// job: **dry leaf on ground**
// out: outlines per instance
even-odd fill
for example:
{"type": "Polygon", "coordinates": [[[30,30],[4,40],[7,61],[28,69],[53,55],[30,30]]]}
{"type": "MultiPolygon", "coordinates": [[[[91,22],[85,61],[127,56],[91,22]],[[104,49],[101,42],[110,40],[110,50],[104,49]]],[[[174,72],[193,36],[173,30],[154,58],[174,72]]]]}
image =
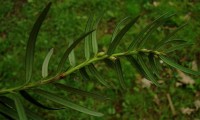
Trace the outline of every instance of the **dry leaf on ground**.
{"type": "Polygon", "coordinates": [[[189,115],[191,114],[196,110],[191,108],[186,107],[188,108],[181,108],[181,109],[182,114],[189,115]]]}
{"type": "Polygon", "coordinates": [[[200,100],[196,100],[194,103],[194,104],[196,108],[196,110],[199,110],[200,108],[200,100]]]}
{"type": "Polygon", "coordinates": [[[177,71],[178,73],[181,78],[179,81],[184,84],[189,84],[191,85],[195,84],[195,81],[189,76],[178,70],[177,71]]]}
{"type": "Polygon", "coordinates": [[[141,80],[142,88],[150,88],[152,83],[151,81],[145,78],[144,78],[141,80]]]}

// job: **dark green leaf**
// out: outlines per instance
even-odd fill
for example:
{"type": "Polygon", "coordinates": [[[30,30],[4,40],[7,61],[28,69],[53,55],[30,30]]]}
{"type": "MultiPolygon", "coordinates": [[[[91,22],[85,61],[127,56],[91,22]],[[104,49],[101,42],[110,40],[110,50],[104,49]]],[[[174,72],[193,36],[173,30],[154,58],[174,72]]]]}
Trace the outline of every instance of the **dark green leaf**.
{"type": "MultiPolygon", "coordinates": [[[[90,57],[90,53],[92,49],[92,37],[93,36],[89,35],[85,37],[85,42],[84,40],[85,44],[85,58],[88,60],[90,57]]],[[[88,20],[87,23],[86,27],[85,32],[91,31],[93,28],[92,24],[93,24],[94,15],[91,15],[88,20]]]]}
{"type": "Polygon", "coordinates": [[[79,69],[79,71],[83,79],[83,80],[88,81],[86,80],[90,80],[90,78],[84,66],[83,68],[79,69]]]}
{"type": "MultiPolygon", "coordinates": [[[[142,42],[141,39],[143,38],[144,34],[148,32],[149,30],[150,32],[149,33],[154,30],[157,26],[156,24],[160,23],[160,21],[162,21],[164,19],[166,18],[164,17],[168,18],[174,15],[170,15],[166,17],[166,15],[169,13],[166,13],[162,15],[156,19],[150,24],[143,29],[138,35],[134,41],[132,41],[128,48],[128,50],[137,49],[138,45],[142,42]],[[155,26],[153,30],[152,27],[152,26],[155,26]]],[[[146,39],[145,37],[145,41],[147,39],[149,34],[147,34],[146,39]]]]}
{"type": "MultiPolygon", "coordinates": [[[[4,116],[6,119],[7,120],[16,120],[14,119],[13,118],[8,115],[10,114],[6,114],[2,112],[0,112],[0,115],[4,116]]],[[[0,104],[0,106],[1,106],[1,105],[0,104]]]]}
{"type": "Polygon", "coordinates": [[[165,53],[169,53],[172,52],[176,50],[180,50],[181,49],[189,46],[193,44],[190,43],[184,43],[176,45],[164,50],[165,53]]]}
{"type": "Polygon", "coordinates": [[[160,79],[162,77],[160,77],[158,68],[157,63],[156,65],[154,58],[155,60],[154,55],[155,54],[149,54],[149,56],[148,56],[151,69],[156,76],[160,79]]]}
{"type": "Polygon", "coordinates": [[[141,74],[146,77],[146,73],[144,71],[141,67],[137,60],[132,56],[131,55],[127,55],[126,57],[127,59],[131,64],[134,68],[136,68],[137,71],[141,74]]]}
{"type": "Polygon", "coordinates": [[[93,29],[95,29],[95,30],[92,34],[92,45],[93,53],[96,54],[98,53],[98,49],[97,36],[96,34],[98,25],[102,18],[102,16],[98,18],[97,18],[95,22],[94,21],[93,29]]]}
{"type": "Polygon", "coordinates": [[[161,45],[166,43],[166,42],[170,41],[170,38],[174,36],[177,32],[184,28],[187,24],[188,23],[184,24],[183,25],[179,27],[168,35],[163,39],[159,42],[158,42],[154,48],[155,49],[159,48],[160,45],[161,47],[161,45]]]}
{"type": "MultiPolygon", "coordinates": [[[[18,118],[18,117],[15,104],[13,100],[7,97],[3,96],[1,96],[0,99],[0,103],[1,103],[6,106],[6,107],[10,109],[11,110],[8,110],[12,112],[13,110],[13,114],[13,115],[17,116],[17,120],[18,118]]],[[[33,120],[43,120],[40,116],[29,110],[30,109],[25,108],[25,113],[26,111],[27,116],[33,120]]],[[[10,113],[8,112],[9,115],[12,115],[12,113],[10,113]]]]}
{"type": "Polygon", "coordinates": [[[179,39],[175,39],[171,40],[164,42],[158,46],[157,45],[156,50],[158,50],[167,49],[164,47],[170,45],[179,44],[186,43],[187,41],[179,39]]]}
{"type": "Polygon", "coordinates": [[[64,90],[68,92],[73,92],[71,93],[77,94],[83,96],[90,97],[101,100],[106,100],[110,99],[104,96],[92,93],[78,89],[62,84],[58,83],[53,84],[57,86],[55,87],[57,87],[64,90]]]}
{"type": "Polygon", "coordinates": [[[136,44],[136,49],[138,49],[142,48],[149,38],[152,33],[159,27],[165,23],[168,19],[174,15],[173,13],[172,15],[170,15],[161,19],[161,20],[152,25],[144,35],[141,39],[139,43],[138,44],[137,46],[136,44]]]}
{"type": "MultiPolygon", "coordinates": [[[[74,50],[72,50],[69,55],[69,60],[70,64],[72,67],[76,66],[76,62],[74,50]]],[[[74,42],[71,41],[69,45],[69,46],[74,42]]]]}
{"type": "Polygon", "coordinates": [[[12,96],[14,100],[17,112],[20,120],[28,120],[24,109],[23,104],[19,97],[16,93],[13,93],[12,96]]]}
{"type": "Polygon", "coordinates": [[[123,30],[120,30],[120,31],[116,36],[109,46],[107,53],[109,55],[111,55],[115,50],[117,46],[120,42],[120,41],[128,30],[130,30],[130,29],[138,19],[140,16],[138,16],[133,19],[127,24],[121,29],[123,30]]]}
{"type": "Polygon", "coordinates": [[[19,120],[18,116],[16,111],[2,104],[1,103],[0,101],[0,112],[4,114],[5,115],[6,115],[14,120],[19,120]]]}
{"type": "Polygon", "coordinates": [[[113,32],[111,42],[113,41],[116,36],[118,31],[123,23],[124,23],[130,18],[132,17],[127,17],[123,19],[118,23],[113,32]]]}
{"type": "Polygon", "coordinates": [[[110,87],[107,83],[102,77],[97,70],[93,64],[89,64],[91,65],[88,65],[88,68],[92,75],[94,75],[99,82],[105,86],[109,88],[110,87]]]}
{"type": "Polygon", "coordinates": [[[117,73],[117,75],[119,79],[120,84],[123,89],[126,89],[126,86],[123,74],[120,60],[118,59],[116,59],[114,65],[115,63],[115,69],[117,73]]]}
{"type": "Polygon", "coordinates": [[[184,72],[190,74],[196,75],[200,75],[200,72],[191,70],[191,69],[186,68],[176,63],[176,62],[169,58],[162,55],[160,55],[160,58],[167,64],[171,66],[184,72]]]}
{"type": "Polygon", "coordinates": [[[65,109],[63,108],[56,108],[48,107],[42,104],[33,98],[30,94],[25,91],[21,90],[23,91],[20,91],[20,93],[26,100],[35,105],[44,109],[52,110],[56,110],[65,109]]]}
{"type": "Polygon", "coordinates": [[[104,59],[105,64],[109,67],[112,68],[114,68],[114,64],[112,60],[108,59],[104,59]]]}
{"type": "Polygon", "coordinates": [[[33,27],[31,32],[30,33],[26,49],[26,53],[25,64],[26,68],[25,66],[26,78],[26,83],[30,82],[32,76],[33,64],[34,58],[34,54],[35,44],[39,30],[49,10],[51,5],[51,4],[50,2],[42,12],[36,21],[33,27]]]}
{"type": "Polygon", "coordinates": [[[48,53],[46,56],[42,66],[42,77],[44,78],[48,76],[48,65],[51,57],[53,53],[53,47],[48,53]]]}
{"type": "Polygon", "coordinates": [[[93,32],[95,30],[91,30],[93,31],[90,31],[82,35],[80,36],[82,37],[80,37],[71,44],[65,52],[58,66],[57,72],[60,73],[64,65],[64,64],[66,61],[68,57],[68,56],[73,49],[87,36],[93,32]]]}
{"type": "Polygon", "coordinates": [[[84,113],[87,114],[100,117],[101,116],[103,116],[103,114],[95,111],[93,111],[78,105],[66,100],[66,99],[56,95],[57,94],[50,93],[42,90],[36,89],[38,90],[35,90],[38,94],[45,98],[57,103],[62,105],[66,107],[69,107],[70,108],[84,113]]]}
{"type": "Polygon", "coordinates": [[[142,69],[143,69],[146,74],[148,78],[147,79],[151,80],[156,86],[160,86],[158,82],[157,83],[157,79],[152,72],[148,67],[145,62],[142,56],[144,55],[138,55],[138,59],[139,63],[140,64],[142,69]]]}

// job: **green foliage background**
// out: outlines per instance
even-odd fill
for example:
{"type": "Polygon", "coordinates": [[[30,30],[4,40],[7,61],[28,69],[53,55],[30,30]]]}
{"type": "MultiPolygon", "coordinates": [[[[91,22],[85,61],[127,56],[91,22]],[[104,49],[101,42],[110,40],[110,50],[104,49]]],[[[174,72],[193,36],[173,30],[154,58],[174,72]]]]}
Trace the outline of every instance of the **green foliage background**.
{"type": "MultiPolygon", "coordinates": [[[[52,0],[53,5],[40,31],[36,45],[36,54],[33,79],[36,80],[41,78],[41,67],[45,56],[52,46],[55,48],[55,53],[52,58],[50,65],[50,72],[53,73],[56,68],[60,58],[64,52],[70,41],[76,38],[84,32],[85,26],[89,15],[94,14],[97,16],[104,14],[103,18],[97,31],[100,51],[103,51],[107,49],[115,25],[122,19],[127,16],[136,16],[141,13],[141,17],[135,26],[126,36],[124,42],[119,49],[123,49],[127,44],[140,30],[157,17],[166,12],[174,13],[178,14],[168,21],[151,36],[151,40],[149,40],[149,44],[154,44],[154,40],[159,40],[168,34],[172,30],[184,23],[189,23],[186,27],[177,34],[177,38],[181,38],[194,43],[194,45],[188,47],[181,51],[174,52],[171,56],[177,59],[183,66],[191,67],[194,60],[198,62],[200,59],[199,49],[200,41],[200,24],[199,20],[200,4],[197,0],[161,0],[159,1],[149,0],[66,0],[52,0]]],[[[167,70],[163,71],[163,76],[168,79],[163,82],[169,87],[165,88],[158,88],[154,86],[148,89],[142,88],[139,82],[141,80],[140,76],[131,68],[129,63],[122,61],[125,74],[126,81],[129,87],[128,91],[124,93],[120,91],[109,91],[104,87],[92,81],[84,81],[78,76],[71,76],[64,81],[63,82],[81,89],[104,94],[112,99],[109,101],[100,101],[89,98],[80,97],[69,93],[68,95],[71,100],[82,105],[95,109],[106,114],[103,118],[99,118],[93,117],[74,111],[70,109],[58,111],[48,111],[32,106],[29,107],[49,120],[60,119],[62,120],[67,119],[78,120],[89,119],[93,120],[100,119],[106,119],[111,120],[120,119],[131,119],[129,120],[146,119],[150,120],[159,119],[191,119],[200,118],[200,112],[199,110],[190,115],[186,115],[182,114],[180,109],[188,107],[193,108],[194,106],[194,101],[200,99],[200,78],[194,78],[196,85],[187,85],[180,87],[175,87],[175,84],[179,78],[177,74],[172,71],[167,70]],[[177,117],[172,115],[166,95],[166,92],[170,94],[177,113],[177,117]],[[159,97],[160,103],[158,106],[154,101],[155,95],[159,97]]],[[[17,85],[24,79],[24,59],[26,45],[29,33],[33,24],[39,13],[49,1],[47,0],[0,0],[0,75],[0,82],[1,80],[0,88],[17,85]],[[12,84],[6,84],[8,81],[13,81],[12,84]]],[[[97,63],[98,70],[102,72],[104,78],[113,81],[116,79],[115,73],[111,71],[102,63],[97,63]]],[[[77,62],[83,61],[83,46],[81,46],[75,51],[77,62]]],[[[43,100],[48,104],[52,102],[43,100]]],[[[46,89],[53,89],[47,86],[46,89]]]]}

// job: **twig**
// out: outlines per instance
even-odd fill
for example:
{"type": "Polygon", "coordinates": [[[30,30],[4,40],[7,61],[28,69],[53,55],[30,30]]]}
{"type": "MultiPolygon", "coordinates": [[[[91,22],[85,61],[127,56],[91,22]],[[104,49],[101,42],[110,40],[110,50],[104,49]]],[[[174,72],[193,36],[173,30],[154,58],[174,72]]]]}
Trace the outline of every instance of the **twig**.
{"type": "Polygon", "coordinates": [[[175,116],[176,116],[176,111],[172,102],[171,97],[169,93],[166,94],[169,104],[170,108],[172,112],[172,115],[175,116]]]}

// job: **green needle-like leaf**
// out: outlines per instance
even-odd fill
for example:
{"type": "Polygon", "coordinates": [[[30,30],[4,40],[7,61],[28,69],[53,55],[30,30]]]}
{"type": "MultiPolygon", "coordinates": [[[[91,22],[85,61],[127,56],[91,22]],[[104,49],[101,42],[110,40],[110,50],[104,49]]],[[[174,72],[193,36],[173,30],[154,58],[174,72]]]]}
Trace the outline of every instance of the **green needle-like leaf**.
{"type": "Polygon", "coordinates": [[[170,45],[179,44],[186,43],[187,41],[179,39],[171,39],[173,40],[169,40],[165,42],[164,42],[158,46],[157,45],[156,50],[160,50],[167,49],[164,47],[170,45]]]}
{"type": "Polygon", "coordinates": [[[25,66],[26,78],[26,83],[29,83],[31,79],[32,75],[33,65],[34,57],[34,53],[35,45],[38,33],[43,22],[50,8],[51,4],[50,2],[42,12],[36,21],[33,27],[31,32],[30,33],[26,49],[26,53],[25,64],[26,68],[25,66]]]}
{"type": "MultiPolygon", "coordinates": [[[[72,67],[76,66],[76,62],[74,50],[72,50],[69,55],[69,60],[70,64],[72,67]]],[[[72,40],[69,45],[69,47],[72,43],[72,40]]]]}
{"type": "Polygon", "coordinates": [[[163,39],[155,45],[154,49],[157,50],[161,45],[166,43],[166,42],[170,41],[170,38],[174,36],[177,32],[184,28],[187,24],[186,22],[184,25],[183,23],[183,25],[179,27],[168,35],[163,39]]]}
{"type": "Polygon", "coordinates": [[[61,59],[61,60],[58,66],[57,73],[60,73],[68,57],[70,53],[83,39],[94,31],[93,29],[92,31],[90,31],[82,35],[80,36],[82,37],[80,37],[71,44],[65,52],[62,58],[61,59]]]}
{"type": "Polygon", "coordinates": [[[84,67],[80,69],[79,70],[79,71],[83,79],[83,80],[88,81],[86,80],[90,80],[90,78],[87,72],[85,67],[84,67]]]}
{"type": "Polygon", "coordinates": [[[7,118],[11,118],[11,120],[13,119],[14,120],[19,120],[18,116],[16,111],[2,104],[1,103],[0,101],[0,113],[4,114],[5,117],[7,118]],[[7,116],[8,117],[6,117],[6,116],[7,116]]]}
{"type": "Polygon", "coordinates": [[[18,95],[15,93],[13,93],[12,96],[14,100],[17,112],[20,120],[28,120],[24,109],[23,104],[20,99],[18,95]]]}
{"type": "Polygon", "coordinates": [[[147,66],[142,56],[143,55],[138,55],[138,59],[139,63],[140,64],[142,69],[143,69],[146,74],[148,78],[147,79],[151,80],[156,86],[160,86],[157,81],[157,79],[152,72],[147,66]]]}
{"type": "Polygon", "coordinates": [[[129,55],[126,56],[127,59],[136,70],[141,74],[146,77],[147,76],[143,69],[141,67],[139,63],[133,56],[129,55]]]}
{"type": "Polygon", "coordinates": [[[166,17],[166,15],[169,13],[166,13],[162,15],[156,19],[150,24],[143,29],[138,35],[134,41],[132,41],[128,48],[128,50],[136,49],[140,46],[138,45],[145,42],[142,41],[145,40],[147,40],[148,36],[149,38],[150,33],[152,33],[155,28],[156,28],[160,25],[162,25],[159,23],[163,23],[160,21],[165,20],[174,15],[175,14],[170,15],[166,17]],[[146,38],[145,36],[143,40],[143,38],[143,37],[146,33],[146,38]]]}
{"type": "Polygon", "coordinates": [[[159,74],[158,67],[157,65],[156,67],[157,63],[156,65],[154,58],[155,60],[154,55],[155,54],[149,54],[148,59],[149,59],[150,67],[152,68],[150,68],[156,76],[160,79],[161,78],[159,74]]]}
{"type": "MultiPolygon", "coordinates": [[[[0,116],[1,115],[6,118],[8,118],[5,120],[16,120],[14,119],[8,115],[4,113],[0,112],[0,116]]],[[[1,105],[0,104],[0,106],[1,106],[1,105]]]]}
{"type": "Polygon", "coordinates": [[[98,47],[97,38],[96,32],[97,34],[97,29],[98,25],[102,18],[102,16],[98,18],[97,18],[95,22],[94,21],[93,29],[95,29],[95,30],[92,34],[92,49],[94,54],[96,55],[98,51],[98,47]]]}
{"type": "Polygon", "coordinates": [[[88,65],[88,68],[91,74],[95,76],[98,81],[105,86],[109,88],[111,87],[107,84],[107,83],[102,77],[97,70],[93,64],[89,64],[91,65],[88,65]]]}
{"type": "MultiPolygon", "coordinates": [[[[9,113],[7,114],[11,116],[17,116],[15,117],[11,117],[13,118],[17,118],[14,120],[18,120],[19,119],[17,113],[15,103],[12,99],[9,98],[4,96],[0,96],[0,103],[4,103],[2,104],[4,105],[8,108],[10,109],[5,112],[9,113]]],[[[36,114],[32,111],[26,108],[25,107],[26,116],[27,114],[28,118],[31,118],[31,120],[43,120],[40,116],[36,114]]]]}
{"type": "Polygon", "coordinates": [[[48,53],[46,56],[42,66],[42,77],[44,78],[48,76],[48,65],[51,57],[53,53],[53,49],[54,51],[53,47],[48,53]]]}
{"type": "Polygon", "coordinates": [[[33,98],[30,94],[25,91],[20,91],[20,93],[26,100],[35,105],[41,108],[51,110],[59,110],[64,108],[56,108],[48,107],[42,104],[33,98]]]}
{"type": "Polygon", "coordinates": [[[179,50],[181,49],[189,46],[193,44],[191,43],[184,43],[176,45],[164,50],[165,53],[169,53],[174,51],[179,50]]]}
{"type": "Polygon", "coordinates": [[[136,17],[129,22],[129,23],[125,25],[119,33],[118,33],[109,46],[107,53],[108,55],[112,55],[110,54],[114,53],[115,50],[117,46],[120,42],[120,41],[128,30],[130,30],[130,29],[138,19],[140,16],[138,16],[136,17]]]}
{"type": "Polygon", "coordinates": [[[176,62],[169,58],[162,55],[160,55],[160,57],[163,61],[164,62],[169,65],[184,72],[189,74],[196,75],[200,75],[200,72],[198,71],[194,71],[190,69],[184,67],[176,63],[176,62]]]}
{"type": "Polygon", "coordinates": [[[115,28],[113,32],[111,42],[113,41],[116,36],[118,31],[123,23],[124,23],[130,18],[132,17],[129,16],[125,18],[120,21],[115,28]]]}
{"type": "Polygon", "coordinates": [[[38,90],[34,90],[37,91],[38,94],[45,98],[54,102],[62,105],[66,107],[69,107],[70,108],[84,113],[87,114],[100,117],[101,116],[103,116],[103,114],[95,111],[90,110],[84,107],[78,105],[66,100],[66,99],[56,95],[57,94],[50,93],[42,90],[36,89],[38,90]]]}
{"type": "Polygon", "coordinates": [[[62,84],[58,83],[55,83],[54,85],[59,88],[64,90],[68,92],[73,92],[71,93],[77,94],[83,96],[90,97],[101,100],[106,100],[110,99],[104,96],[92,93],[88,92],[78,89],[62,84]]]}
{"type": "MultiPolygon", "coordinates": [[[[85,43],[84,41],[85,45],[85,56],[86,60],[89,60],[90,56],[90,53],[92,49],[92,36],[90,35],[86,37],[85,38],[85,43]]],[[[93,25],[93,21],[94,15],[91,15],[88,20],[87,23],[86,27],[85,32],[91,31],[93,28],[92,23],[93,25]]]]}
{"type": "Polygon", "coordinates": [[[119,79],[120,84],[123,89],[126,89],[126,86],[123,74],[120,60],[118,59],[116,59],[114,65],[115,63],[115,69],[117,73],[117,75],[119,79]]]}

